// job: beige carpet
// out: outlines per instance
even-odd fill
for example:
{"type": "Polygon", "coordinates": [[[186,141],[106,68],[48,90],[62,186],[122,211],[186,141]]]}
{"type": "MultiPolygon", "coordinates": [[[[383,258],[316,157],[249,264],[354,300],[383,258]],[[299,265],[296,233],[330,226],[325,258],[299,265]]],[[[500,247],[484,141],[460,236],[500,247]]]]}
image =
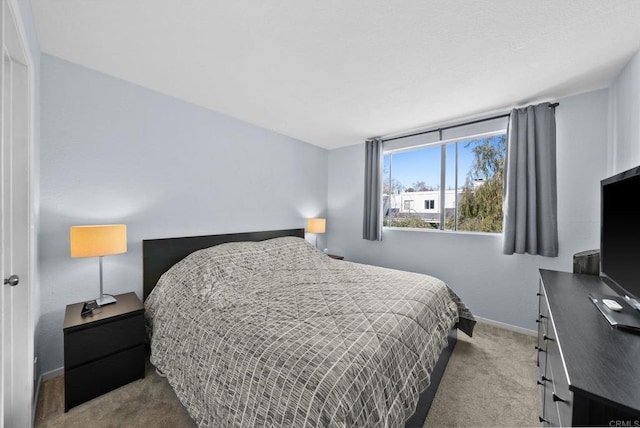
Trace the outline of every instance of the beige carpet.
{"type": "Polygon", "coordinates": [[[540,403],[537,384],[537,373],[535,344],[536,338],[478,323],[472,339],[459,332],[458,340],[425,423],[425,427],[526,427],[539,426],[540,403]]]}
{"type": "Polygon", "coordinates": [[[44,427],[85,428],[117,428],[126,427],[165,428],[196,427],[185,409],[178,400],[167,381],[156,374],[154,368],[147,362],[145,378],[131,383],[83,404],[75,407],[64,413],[64,385],[63,378],[59,377],[43,382],[41,387],[35,423],[36,428],[44,427]]]}
{"type": "MultiPolygon", "coordinates": [[[[536,383],[537,371],[535,363],[535,338],[485,325],[479,323],[472,339],[462,333],[458,333],[458,342],[445,373],[425,425],[430,427],[529,426],[540,426],[537,419],[539,406],[536,383]]],[[[35,423],[36,428],[45,427],[85,428],[120,427],[194,427],[194,424],[166,381],[158,376],[149,364],[145,379],[134,382],[74,408],[64,414],[63,393],[63,379],[59,377],[44,382],[41,387],[35,423]]]]}

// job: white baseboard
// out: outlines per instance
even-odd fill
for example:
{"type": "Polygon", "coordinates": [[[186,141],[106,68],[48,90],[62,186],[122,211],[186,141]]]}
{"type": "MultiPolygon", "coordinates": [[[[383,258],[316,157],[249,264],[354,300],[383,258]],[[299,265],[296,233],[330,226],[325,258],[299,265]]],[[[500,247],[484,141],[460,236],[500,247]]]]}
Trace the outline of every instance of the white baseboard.
{"type": "Polygon", "coordinates": [[[476,320],[481,323],[508,330],[523,334],[530,336],[537,337],[538,333],[537,331],[497,321],[481,317],[475,316],[476,320]]]}
{"type": "Polygon", "coordinates": [[[41,382],[60,376],[64,375],[64,367],[60,367],[60,368],[55,369],[42,374],[41,377],[41,382]]]}
{"type": "Polygon", "coordinates": [[[46,373],[40,375],[37,384],[35,388],[35,393],[33,397],[32,410],[32,424],[35,425],[35,420],[40,391],[42,383],[47,380],[60,376],[64,375],[64,367],[60,367],[60,368],[52,370],[46,373]]]}
{"type": "Polygon", "coordinates": [[[32,426],[35,426],[35,421],[39,396],[40,388],[42,381],[42,377],[41,375],[38,379],[35,389],[35,392],[33,397],[32,408],[32,426]]]}

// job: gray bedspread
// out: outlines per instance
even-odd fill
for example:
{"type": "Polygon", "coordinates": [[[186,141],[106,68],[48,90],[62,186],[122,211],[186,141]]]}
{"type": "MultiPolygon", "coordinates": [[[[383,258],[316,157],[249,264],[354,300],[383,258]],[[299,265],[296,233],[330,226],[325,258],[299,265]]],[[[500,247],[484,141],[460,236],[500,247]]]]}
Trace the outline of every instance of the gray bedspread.
{"type": "Polygon", "coordinates": [[[237,427],[374,426],[401,427],[415,409],[419,393],[428,386],[431,372],[446,342],[448,331],[456,324],[470,336],[475,321],[460,299],[439,279],[429,276],[331,259],[300,238],[286,237],[260,242],[229,243],[194,252],[163,275],[145,303],[150,339],[152,364],[165,375],[180,400],[200,427],[237,427]]]}

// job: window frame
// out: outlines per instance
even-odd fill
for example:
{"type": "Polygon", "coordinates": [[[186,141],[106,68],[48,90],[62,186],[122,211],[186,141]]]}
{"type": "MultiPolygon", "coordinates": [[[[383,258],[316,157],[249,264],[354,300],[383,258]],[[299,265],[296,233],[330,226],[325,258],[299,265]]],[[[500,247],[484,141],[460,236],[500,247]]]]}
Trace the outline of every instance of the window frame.
{"type": "MultiPolygon", "coordinates": [[[[437,197],[440,201],[440,228],[420,228],[410,227],[388,226],[384,226],[385,215],[381,218],[383,230],[396,230],[426,232],[435,232],[488,235],[494,236],[503,234],[501,232],[488,232],[478,231],[458,230],[458,166],[459,162],[458,153],[458,142],[462,141],[489,138],[500,135],[505,135],[508,139],[507,127],[492,131],[477,133],[453,138],[441,139],[431,142],[386,150],[383,146],[382,159],[387,155],[418,150],[424,148],[441,146],[440,154],[441,166],[440,175],[441,177],[439,193],[437,197]],[[455,192],[454,215],[454,229],[445,229],[446,214],[445,205],[445,196],[446,188],[445,184],[447,156],[446,150],[447,144],[456,143],[455,148],[455,159],[454,186],[455,192]]],[[[393,156],[390,157],[389,164],[389,179],[393,178],[392,172],[393,156]]],[[[381,193],[381,210],[383,209],[384,201],[384,193],[381,193]]],[[[380,172],[384,183],[384,169],[380,172]]],[[[384,184],[380,192],[384,192],[384,184]]],[[[383,169],[383,162],[381,162],[381,169],[383,169]]]]}

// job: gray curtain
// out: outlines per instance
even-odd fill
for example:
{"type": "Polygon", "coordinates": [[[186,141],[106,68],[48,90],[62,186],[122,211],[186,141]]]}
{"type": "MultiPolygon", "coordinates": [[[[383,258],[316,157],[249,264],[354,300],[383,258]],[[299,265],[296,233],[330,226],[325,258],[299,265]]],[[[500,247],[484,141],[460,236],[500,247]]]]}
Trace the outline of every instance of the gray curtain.
{"type": "Polygon", "coordinates": [[[505,182],[504,213],[504,248],[504,254],[525,253],[554,257],[558,256],[557,211],[556,158],[556,138],[555,109],[550,107],[549,102],[511,111],[509,122],[505,182]]]}
{"type": "Polygon", "coordinates": [[[364,200],[363,233],[363,239],[376,241],[382,240],[382,209],[381,204],[382,182],[382,147],[383,143],[381,138],[376,138],[365,141],[365,167],[364,200]]]}

